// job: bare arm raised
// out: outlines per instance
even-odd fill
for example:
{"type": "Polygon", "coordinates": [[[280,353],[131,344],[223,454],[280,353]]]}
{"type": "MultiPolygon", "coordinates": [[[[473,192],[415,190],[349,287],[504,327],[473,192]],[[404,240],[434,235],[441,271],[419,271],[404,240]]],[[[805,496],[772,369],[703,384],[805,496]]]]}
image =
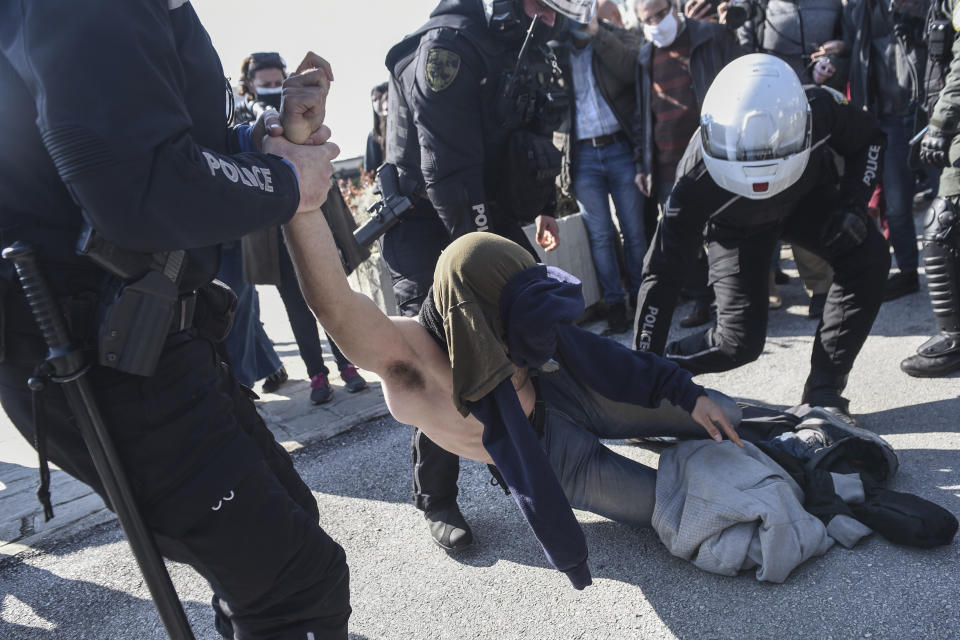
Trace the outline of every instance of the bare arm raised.
{"type": "Polygon", "coordinates": [[[321,211],[297,213],[284,227],[285,238],[293,260],[305,299],[317,318],[351,362],[384,378],[416,375],[415,354],[403,333],[370,299],[349,287],[331,234],[321,211]]]}

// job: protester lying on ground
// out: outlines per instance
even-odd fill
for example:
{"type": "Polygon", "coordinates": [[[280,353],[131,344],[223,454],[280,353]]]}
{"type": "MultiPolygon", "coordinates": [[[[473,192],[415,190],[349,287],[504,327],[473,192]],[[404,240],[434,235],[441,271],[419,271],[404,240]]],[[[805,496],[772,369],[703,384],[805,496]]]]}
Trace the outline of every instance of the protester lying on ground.
{"type": "MultiPolygon", "coordinates": [[[[522,247],[492,234],[473,233],[456,240],[442,255],[418,323],[408,318],[386,318],[369,299],[350,290],[330,251],[331,237],[321,217],[305,215],[290,221],[285,230],[308,302],[350,356],[381,376],[389,410],[401,422],[417,420],[437,443],[462,456],[496,465],[551,559],[579,588],[590,584],[584,537],[570,514],[571,505],[635,526],[650,526],[655,507],[660,512],[658,534],[677,556],[723,538],[724,528],[736,526],[742,535],[749,528],[729,518],[691,537],[690,521],[666,507],[677,502],[679,484],[688,495],[704,482],[703,472],[696,477],[672,471],[671,500],[661,501],[656,471],[605,448],[600,439],[668,434],[685,438],[702,438],[704,429],[720,440],[715,422],[741,447],[733,423],[787,470],[779,473],[793,492],[776,513],[790,513],[789,498],[824,522],[806,519],[805,536],[760,534],[758,548],[741,557],[737,569],[760,565],[762,579],[781,580],[802,560],[825,551],[836,539],[849,546],[874,528],[889,536],[910,530],[897,541],[925,547],[951,540],[957,525],[948,512],[922,500],[906,501],[897,493],[895,508],[882,486],[898,469],[893,449],[877,435],[850,425],[823,410],[803,407],[788,413],[753,408],[752,418],[741,422],[738,406],[712,390],[713,403],[686,373],[659,357],[629,351],[613,341],[581,330],[572,325],[583,305],[577,280],[557,269],[534,264],[522,247]],[[861,507],[847,507],[840,501],[841,485],[858,485],[861,507]],[[908,518],[897,506],[910,504],[908,518]],[[834,480],[830,472],[854,476],[834,480]],[[818,541],[805,550],[803,540],[818,541]],[[586,358],[597,364],[582,368],[586,358]]],[[[744,462],[767,456],[754,450],[738,459],[744,462]]],[[[728,572],[729,562],[700,567],[728,572]]],[[[737,558],[738,548],[727,546],[725,559],[737,558]]]]}
{"type": "Polygon", "coordinates": [[[387,318],[364,295],[352,291],[344,278],[327,227],[320,216],[302,216],[285,229],[306,299],[322,323],[354,363],[381,376],[386,402],[396,420],[419,426],[442,447],[464,457],[496,465],[552,561],[579,589],[590,584],[585,541],[570,508],[575,507],[638,526],[649,526],[653,505],[655,471],[616,454],[598,442],[600,437],[624,438],[645,435],[702,435],[704,429],[719,441],[721,430],[739,444],[733,425],[739,415],[735,403],[716,393],[717,403],[680,368],[655,355],[636,352],[572,325],[584,307],[578,281],[561,271],[535,264],[531,256],[516,244],[492,234],[476,233],[457,241],[441,255],[428,310],[420,313],[430,330],[411,318],[387,318]],[[530,371],[555,357],[560,367],[535,379],[530,371]],[[542,445],[528,420],[530,416],[543,433],[542,445]],[[498,309],[505,308],[502,326],[498,309]]]}
{"type": "Polygon", "coordinates": [[[493,234],[475,233],[460,238],[443,253],[419,323],[407,318],[387,318],[363,295],[351,291],[330,257],[330,236],[320,216],[300,216],[287,225],[287,235],[308,301],[349,355],[381,376],[390,412],[400,421],[420,420],[430,437],[459,455],[496,465],[552,561],[580,588],[590,583],[584,538],[570,513],[570,505],[636,526],[650,526],[652,516],[660,520],[656,531],[671,551],[717,573],[757,566],[760,579],[781,581],[799,562],[825,551],[835,539],[850,547],[873,527],[889,537],[910,531],[894,541],[922,546],[949,543],[957,522],[945,510],[909,495],[886,493],[882,486],[896,471],[898,463],[892,448],[877,435],[850,425],[823,410],[801,407],[787,413],[753,408],[751,419],[740,422],[740,410],[729,398],[710,390],[712,402],[684,371],[659,358],[628,351],[613,341],[575,328],[571,323],[583,305],[577,280],[557,269],[533,264],[523,248],[493,234]],[[761,457],[769,467],[780,468],[782,503],[739,521],[729,518],[691,536],[690,520],[668,507],[704,487],[704,472],[694,476],[672,469],[670,499],[662,500],[656,471],[605,448],[600,439],[668,434],[685,438],[703,438],[704,430],[720,440],[715,422],[741,447],[733,423],[777,462],[750,445],[748,454],[695,453],[699,460],[712,460],[719,475],[761,457]],[[714,563],[704,563],[700,548],[715,545],[728,527],[737,527],[740,537],[758,535],[758,545],[744,550],[728,544],[714,563]],[[796,514],[806,508],[813,515],[805,518],[801,537],[784,530],[769,536],[758,522],[777,514],[796,514]],[[845,506],[850,486],[859,487],[855,506],[845,506]],[[598,362],[597,367],[581,369],[584,354],[598,362]],[[320,300],[338,300],[330,309],[321,308],[320,300]],[[364,318],[362,327],[349,319],[364,318]]]}

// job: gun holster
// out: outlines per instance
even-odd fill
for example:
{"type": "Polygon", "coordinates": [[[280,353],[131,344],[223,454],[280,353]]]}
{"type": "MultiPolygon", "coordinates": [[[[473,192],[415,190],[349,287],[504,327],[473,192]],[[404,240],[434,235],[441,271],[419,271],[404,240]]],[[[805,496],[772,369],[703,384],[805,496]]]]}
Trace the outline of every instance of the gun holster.
{"type": "Polygon", "coordinates": [[[136,375],[149,376],[153,374],[178,309],[179,292],[175,283],[158,271],[151,271],[135,282],[122,285],[115,299],[105,309],[98,333],[97,347],[99,364],[136,375]]]}
{"type": "Polygon", "coordinates": [[[398,223],[403,214],[415,206],[409,196],[415,186],[400,175],[398,167],[391,163],[385,163],[377,169],[377,184],[381,199],[368,209],[371,216],[363,226],[353,232],[357,244],[361,247],[366,248],[398,223]]]}
{"type": "Polygon", "coordinates": [[[135,375],[150,376],[155,370],[168,334],[191,326],[196,301],[194,294],[180,295],[179,286],[187,264],[186,252],[182,250],[152,253],[131,251],[113,244],[88,225],[85,224],[78,240],[77,253],[89,259],[112,275],[116,284],[113,295],[104,295],[100,324],[97,331],[98,364],[135,375]]]}

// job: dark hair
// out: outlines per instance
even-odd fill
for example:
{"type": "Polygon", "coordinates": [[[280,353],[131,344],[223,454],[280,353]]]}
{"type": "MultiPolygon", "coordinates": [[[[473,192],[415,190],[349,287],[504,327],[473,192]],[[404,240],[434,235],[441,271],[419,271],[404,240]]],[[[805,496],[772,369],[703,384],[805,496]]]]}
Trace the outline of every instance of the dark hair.
{"type": "Polygon", "coordinates": [[[241,83],[239,91],[241,95],[248,96],[251,94],[248,84],[253,78],[256,72],[262,69],[271,68],[276,68],[281,70],[286,78],[286,63],[278,52],[255,52],[246,57],[241,64],[241,83]]]}
{"type": "Polygon", "coordinates": [[[371,91],[371,100],[376,101],[380,99],[388,90],[388,82],[383,82],[373,87],[371,91]]]}
{"type": "Polygon", "coordinates": [[[380,103],[382,99],[388,92],[388,82],[384,82],[373,87],[371,91],[371,99],[373,110],[373,135],[378,144],[385,148],[385,139],[386,119],[380,111],[380,103]]]}

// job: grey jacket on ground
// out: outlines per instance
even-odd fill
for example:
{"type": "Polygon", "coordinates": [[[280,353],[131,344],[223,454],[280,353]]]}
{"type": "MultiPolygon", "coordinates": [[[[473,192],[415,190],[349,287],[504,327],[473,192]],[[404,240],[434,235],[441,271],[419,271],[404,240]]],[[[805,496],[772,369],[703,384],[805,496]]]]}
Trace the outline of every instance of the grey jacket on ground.
{"type": "MultiPolygon", "coordinates": [[[[730,442],[687,441],[666,450],[660,455],[652,526],[671,553],[713,573],[732,576],[745,569],[757,567],[756,578],[763,581],[783,582],[798,565],[810,558],[824,554],[835,542],[822,522],[803,508],[804,493],[786,471],[751,443],[740,449],[730,442]]],[[[848,518],[835,533],[845,546],[850,546],[871,531],[848,518]]]]}

